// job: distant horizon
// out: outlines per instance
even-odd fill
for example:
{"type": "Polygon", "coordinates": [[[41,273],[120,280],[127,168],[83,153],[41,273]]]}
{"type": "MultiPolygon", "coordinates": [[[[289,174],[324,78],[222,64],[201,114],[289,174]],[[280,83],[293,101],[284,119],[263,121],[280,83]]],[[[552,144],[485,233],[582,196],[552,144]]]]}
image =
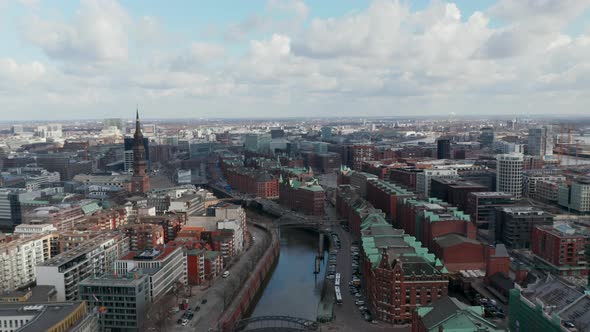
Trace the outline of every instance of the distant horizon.
{"type": "MultiPolygon", "coordinates": [[[[517,117],[513,117],[501,114],[484,116],[475,114],[465,115],[444,116],[428,115],[416,116],[418,115],[405,116],[401,115],[395,116],[298,116],[272,117],[213,117],[209,118],[193,117],[172,117],[168,118],[162,117],[146,117],[142,116],[140,111],[140,118],[142,121],[180,121],[184,120],[197,121],[243,121],[250,120],[259,122],[265,121],[326,120],[335,120],[339,119],[346,120],[423,120],[429,118],[442,121],[481,120],[499,121],[517,119],[530,121],[539,120],[553,120],[558,119],[563,122],[574,122],[580,120],[590,120],[590,114],[533,114],[517,117]]],[[[108,119],[118,119],[129,122],[135,122],[135,113],[132,117],[111,117],[97,118],[51,119],[21,120],[16,120],[4,119],[0,120],[0,124],[40,123],[66,123],[82,121],[87,122],[101,122],[108,119]]]]}

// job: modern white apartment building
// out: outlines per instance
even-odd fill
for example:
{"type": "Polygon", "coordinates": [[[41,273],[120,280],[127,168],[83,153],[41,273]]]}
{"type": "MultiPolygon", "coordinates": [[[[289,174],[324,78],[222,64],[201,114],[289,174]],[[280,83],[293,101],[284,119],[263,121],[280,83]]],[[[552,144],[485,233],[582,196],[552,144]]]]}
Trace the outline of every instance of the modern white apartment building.
{"type": "Polygon", "coordinates": [[[578,213],[585,213],[590,212],[590,177],[582,177],[574,180],[569,184],[563,182],[560,184],[558,198],[558,204],[563,207],[578,213]]]}
{"type": "Polygon", "coordinates": [[[78,299],[79,283],[86,278],[112,272],[114,268],[114,264],[117,259],[128,252],[128,241],[123,235],[115,233],[105,233],[89,240],[78,246],[36,266],[37,280],[37,285],[51,285],[56,287],[57,294],[56,297],[57,301],[68,301],[78,299]]]}
{"type": "Polygon", "coordinates": [[[185,254],[182,247],[163,247],[160,249],[149,249],[142,252],[130,252],[120,259],[116,261],[116,272],[121,275],[136,270],[149,276],[150,298],[151,302],[155,302],[163,295],[172,290],[176,282],[180,282],[187,285],[187,263],[185,254]]]}
{"type": "Polygon", "coordinates": [[[523,174],[523,170],[524,156],[519,153],[512,153],[510,154],[503,154],[497,155],[497,191],[510,193],[514,195],[515,199],[520,199],[522,196],[523,174]]]}
{"type": "Polygon", "coordinates": [[[11,291],[21,287],[29,285],[35,282],[37,276],[35,266],[44,262],[51,258],[51,244],[53,235],[47,234],[20,238],[14,240],[0,245],[0,286],[3,291],[11,291]]]}

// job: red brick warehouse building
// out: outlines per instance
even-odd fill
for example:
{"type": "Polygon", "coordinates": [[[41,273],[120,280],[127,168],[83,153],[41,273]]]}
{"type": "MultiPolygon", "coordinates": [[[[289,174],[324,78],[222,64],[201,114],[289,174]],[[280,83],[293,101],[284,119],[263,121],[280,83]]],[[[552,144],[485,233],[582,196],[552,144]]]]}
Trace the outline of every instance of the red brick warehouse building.
{"type": "Polygon", "coordinates": [[[393,324],[403,324],[410,323],[412,319],[412,312],[421,306],[427,305],[447,295],[448,289],[448,272],[441,262],[425,248],[412,236],[405,234],[403,230],[393,228],[380,214],[371,214],[362,221],[362,238],[363,268],[368,305],[372,308],[376,319],[393,324]]]}
{"type": "Polygon", "coordinates": [[[426,201],[410,199],[405,198],[400,207],[400,226],[409,234],[414,236],[431,250],[434,250],[434,238],[453,233],[458,234],[470,239],[476,239],[476,227],[468,215],[447,203],[435,198],[431,198],[426,201]]]}
{"type": "Polygon", "coordinates": [[[256,197],[267,198],[279,198],[279,191],[278,178],[265,171],[253,169],[254,168],[238,167],[226,167],[224,170],[224,174],[230,186],[243,193],[247,193],[256,197]]]}
{"type": "Polygon", "coordinates": [[[366,186],[367,200],[375,207],[382,210],[386,215],[388,219],[392,224],[396,224],[398,217],[398,207],[404,198],[414,198],[415,194],[396,185],[382,180],[374,179],[369,179],[366,186]]]}
{"type": "Polygon", "coordinates": [[[289,208],[304,212],[306,214],[317,216],[324,216],[325,194],[324,189],[319,184],[317,180],[315,180],[304,182],[294,179],[286,180],[281,179],[279,185],[280,190],[279,201],[280,204],[289,208]]]}

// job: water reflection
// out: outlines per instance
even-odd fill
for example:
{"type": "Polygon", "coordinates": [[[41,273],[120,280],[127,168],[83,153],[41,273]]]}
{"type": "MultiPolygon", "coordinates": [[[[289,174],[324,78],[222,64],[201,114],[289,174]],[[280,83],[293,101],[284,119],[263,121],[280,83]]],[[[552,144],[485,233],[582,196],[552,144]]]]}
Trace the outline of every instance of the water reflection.
{"type": "Polygon", "coordinates": [[[322,264],[321,273],[317,275],[313,274],[314,262],[318,246],[318,233],[297,229],[287,229],[281,231],[280,243],[282,248],[276,268],[251,316],[285,315],[315,320],[317,316],[317,307],[320,299],[325,269],[325,259],[322,264]]]}

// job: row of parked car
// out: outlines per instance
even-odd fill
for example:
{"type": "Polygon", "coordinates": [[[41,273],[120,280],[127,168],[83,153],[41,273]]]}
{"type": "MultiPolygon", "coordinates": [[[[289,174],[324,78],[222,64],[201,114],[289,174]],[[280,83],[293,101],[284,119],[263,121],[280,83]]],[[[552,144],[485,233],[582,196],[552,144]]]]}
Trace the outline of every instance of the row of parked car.
{"type": "Polygon", "coordinates": [[[498,306],[496,301],[493,299],[482,298],[479,302],[484,308],[484,314],[488,317],[503,319],[505,318],[505,314],[503,309],[498,306]]]}
{"type": "Polygon", "coordinates": [[[341,248],[341,244],[340,239],[337,233],[332,233],[331,235],[334,245],[336,249],[340,249],[341,248]]]}
{"type": "Polygon", "coordinates": [[[358,246],[354,242],[350,249],[351,253],[352,280],[349,282],[349,286],[350,294],[356,298],[355,303],[364,319],[369,322],[373,322],[373,318],[366,304],[362,292],[361,287],[361,281],[360,274],[361,276],[360,263],[360,250],[358,246]]]}
{"type": "MultiPolygon", "coordinates": [[[[190,306],[187,309],[179,319],[178,319],[177,323],[180,325],[185,326],[194,318],[195,312],[198,312],[201,308],[201,307],[197,305],[193,310],[190,306]]],[[[207,299],[202,299],[201,304],[205,304],[207,303],[207,299]]]]}

